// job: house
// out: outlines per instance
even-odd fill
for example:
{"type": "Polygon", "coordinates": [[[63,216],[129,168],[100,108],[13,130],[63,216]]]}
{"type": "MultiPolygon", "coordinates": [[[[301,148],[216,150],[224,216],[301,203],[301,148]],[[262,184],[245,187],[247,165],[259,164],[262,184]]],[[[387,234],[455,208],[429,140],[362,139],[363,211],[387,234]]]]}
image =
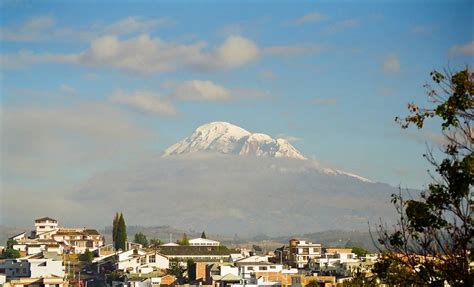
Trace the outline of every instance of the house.
{"type": "MultiPolygon", "coordinates": [[[[31,232],[30,240],[45,241],[53,241],[58,243],[63,247],[59,251],[64,252],[79,253],[83,253],[88,249],[93,251],[104,245],[104,238],[96,229],[80,228],[63,228],[58,226],[58,221],[49,217],[45,217],[34,220],[35,230],[31,232]]],[[[16,241],[19,245],[24,244],[28,244],[28,239],[23,238],[16,241]]],[[[22,247],[26,253],[26,247],[22,247]]]]}
{"type": "Polygon", "coordinates": [[[8,240],[13,240],[17,241],[26,239],[26,232],[21,232],[23,233],[20,233],[8,238],[8,240]]]}
{"type": "Polygon", "coordinates": [[[316,244],[308,241],[295,239],[291,239],[289,242],[289,254],[288,258],[290,266],[297,268],[305,268],[310,260],[318,258],[321,256],[321,244],[316,244]]]}
{"type": "Polygon", "coordinates": [[[31,233],[31,237],[33,238],[50,239],[48,234],[53,231],[56,231],[58,228],[58,224],[57,220],[54,219],[49,217],[44,217],[35,220],[35,229],[36,230],[31,233]]]}
{"type": "Polygon", "coordinates": [[[164,255],[171,259],[175,258],[184,262],[191,259],[195,262],[226,262],[231,254],[231,250],[228,249],[224,246],[192,246],[190,245],[186,246],[180,245],[176,246],[162,245],[159,248],[159,252],[164,255]]]}
{"type": "Polygon", "coordinates": [[[189,245],[192,246],[219,246],[220,244],[220,242],[204,238],[195,238],[189,240],[189,245]]]}
{"type": "Polygon", "coordinates": [[[318,264],[320,271],[333,270],[337,273],[344,273],[344,269],[343,264],[345,264],[348,266],[352,266],[361,261],[357,258],[356,254],[352,253],[352,248],[326,248],[322,250],[324,251],[321,257],[316,260],[318,264]]]}
{"type": "Polygon", "coordinates": [[[39,253],[44,251],[51,252],[55,252],[59,254],[63,254],[63,246],[57,242],[51,239],[47,240],[37,239],[29,239],[23,238],[25,239],[18,240],[17,243],[12,245],[12,248],[18,250],[22,254],[26,256],[39,253]]]}
{"type": "Polygon", "coordinates": [[[41,286],[48,287],[64,287],[68,286],[68,281],[63,278],[64,277],[52,276],[45,276],[47,277],[33,278],[17,278],[12,280],[8,282],[3,285],[5,287],[43,287],[41,286]]]}
{"type": "Polygon", "coordinates": [[[241,259],[235,262],[235,266],[239,268],[239,274],[242,278],[247,279],[253,278],[257,272],[261,273],[276,272],[282,272],[283,268],[283,265],[269,262],[267,256],[252,256],[250,257],[241,259]]]}
{"type": "Polygon", "coordinates": [[[0,269],[4,271],[7,279],[26,278],[56,277],[61,278],[65,276],[65,270],[62,260],[56,260],[45,258],[31,258],[29,259],[7,259],[3,262],[0,263],[0,269]]]}
{"type": "Polygon", "coordinates": [[[157,269],[169,269],[169,259],[165,256],[156,251],[146,251],[138,249],[126,251],[121,252],[116,255],[117,269],[128,272],[139,273],[149,273],[157,269]]]}

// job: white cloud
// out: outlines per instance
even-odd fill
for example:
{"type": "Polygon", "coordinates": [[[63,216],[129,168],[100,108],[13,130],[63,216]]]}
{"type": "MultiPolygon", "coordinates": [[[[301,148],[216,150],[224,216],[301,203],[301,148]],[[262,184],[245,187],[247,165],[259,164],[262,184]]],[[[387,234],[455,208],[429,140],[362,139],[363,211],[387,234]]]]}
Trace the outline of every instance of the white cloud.
{"type": "Polygon", "coordinates": [[[129,35],[150,32],[156,28],[172,22],[170,18],[158,18],[150,19],[142,17],[132,16],[118,20],[108,25],[100,24],[93,24],[83,30],[66,27],[62,27],[56,24],[54,18],[47,16],[42,16],[29,19],[20,24],[0,28],[0,39],[4,41],[13,42],[33,42],[49,40],[58,41],[64,40],[69,41],[90,41],[98,37],[106,35],[129,35]]]}
{"type": "Polygon", "coordinates": [[[16,26],[4,27],[0,27],[0,38],[2,41],[17,42],[24,42],[35,41],[46,37],[47,30],[53,26],[55,22],[52,17],[43,16],[39,17],[32,18],[16,26]]]}
{"type": "Polygon", "coordinates": [[[208,46],[203,42],[198,42],[191,44],[179,44],[171,42],[165,42],[158,38],[153,38],[145,34],[140,36],[121,41],[115,36],[104,36],[92,41],[89,49],[77,54],[39,54],[27,51],[10,54],[2,54],[1,59],[2,66],[9,68],[20,68],[28,65],[52,62],[59,63],[71,63],[101,67],[112,67],[138,73],[156,73],[174,70],[178,68],[185,68],[201,70],[232,69],[246,64],[256,59],[259,53],[258,47],[251,41],[243,37],[233,36],[229,37],[220,45],[213,48],[209,51],[205,50],[208,46]]]}
{"type": "Polygon", "coordinates": [[[170,22],[171,20],[167,18],[147,19],[142,17],[128,17],[123,19],[109,25],[104,28],[102,34],[113,35],[126,35],[136,33],[142,33],[150,31],[157,27],[158,27],[170,22]]]}
{"type": "Polygon", "coordinates": [[[398,73],[400,70],[400,63],[397,55],[393,54],[389,54],[384,61],[382,68],[385,73],[398,73]]]}
{"type": "Polygon", "coordinates": [[[22,50],[16,53],[4,54],[0,54],[0,63],[3,68],[8,68],[13,69],[22,68],[26,66],[37,64],[48,63],[77,63],[79,58],[78,55],[72,54],[56,54],[46,53],[40,54],[29,51],[22,50]]]}
{"type": "Polygon", "coordinates": [[[235,88],[227,88],[208,80],[190,80],[177,83],[168,83],[167,86],[174,90],[169,97],[185,101],[225,101],[233,99],[235,100],[242,99],[250,99],[267,98],[271,96],[269,92],[250,88],[237,87],[235,88]]]}
{"type": "Polygon", "coordinates": [[[109,99],[112,102],[127,105],[141,111],[148,113],[167,116],[171,116],[176,114],[176,110],[169,100],[164,99],[157,93],[152,92],[143,90],[139,90],[132,92],[134,93],[127,94],[119,90],[112,95],[109,99]]]}
{"type": "Polygon", "coordinates": [[[338,102],[336,98],[314,98],[312,101],[313,104],[319,106],[325,106],[336,105],[338,102]]]}
{"type": "Polygon", "coordinates": [[[329,17],[328,16],[317,12],[313,12],[305,15],[301,17],[296,20],[296,23],[301,25],[302,24],[310,23],[314,22],[318,22],[323,21],[329,19],[329,17]]]}
{"type": "Polygon", "coordinates": [[[359,24],[359,20],[354,18],[350,19],[347,19],[336,23],[328,27],[326,27],[323,31],[327,33],[335,33],[340,31],[357,27],[359,24]]]}
{"type": "Polygon", "coordinates": [[[274,46],[267,48],[263,49],[263,53],[270,55],[275,55],[288,56],[301,54],[316,53],[323,51],[324,47],[323,45],[317,44],[293,44],[289,45],[274,46]]]}
{"type": "Polygon", "coordinates": [[[461,45],[455,45],[450,48],[449,53],[451,57],[462,56],[473,56],[474,54],[474,41],[472,41],[461,45]]]}
{"type": "Polygon", "coordinates": [[[174,92],[172,93],[172,97],[182,100],[199,101],[215,101],[226,100],[230,99],[230,91],[223,87],[216,84],[211,81],[195,80],[191,80],[182,82],[176,85],[174,92]]]}
{"type": "Polygon", "coordinates": [[[231,68],[241,66],[247,63],[252,61],[258,57],[259,50],[255,43],[254,43],[248,39],[238,36],[229,36],[223,44],[214,49],[214,50],[211,54],[209,59],[207,59],[205,65],[209,65],[209,61],[215,60],[217,67],[231,68]]]}

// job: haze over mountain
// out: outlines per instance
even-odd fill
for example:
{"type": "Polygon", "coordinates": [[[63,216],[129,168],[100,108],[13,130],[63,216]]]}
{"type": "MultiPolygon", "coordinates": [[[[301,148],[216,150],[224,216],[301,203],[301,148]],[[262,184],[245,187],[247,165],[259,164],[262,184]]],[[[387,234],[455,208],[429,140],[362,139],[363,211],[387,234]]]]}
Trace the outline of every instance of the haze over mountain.
{"type": "Polygon", "coordinates": [[[313,160],[308,160],[297,150],[287,142],[283,142],[262,134],[253,134],[228,123],[217,122],[201,126],[189,137],[167,149],[162,155],[151,158],[134,166],[97,175],[82,186],[73,196],[73,200],[88,206],[89,210],[99,210],[104,214],[113,214],[117,210],[123,211],[133,224],[154,226],[164,224],[186,229],[203,230],[220,234],[237,234],[247,236],[258,234],[279,235],[298,234],[338,228],[349,230],[367,230],[367,221],[374,223],[381,217],[389,218],[393,209],[389,202],[389,195],[397,190],[386,184],[372,182],[362,177],[338,170],[325,167],[313,160]]]}

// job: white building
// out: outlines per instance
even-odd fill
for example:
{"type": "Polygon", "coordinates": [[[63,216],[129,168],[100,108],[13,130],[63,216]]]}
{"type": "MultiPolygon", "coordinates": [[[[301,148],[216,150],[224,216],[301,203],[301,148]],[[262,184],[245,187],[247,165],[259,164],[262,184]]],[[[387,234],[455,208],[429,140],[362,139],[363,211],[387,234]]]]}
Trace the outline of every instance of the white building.
{"type": "Polygon", "coordinates": [[[52,277],[59,277],[63,278],[65,275],[65,270],[62,260],[56,260],[41,258],[43,259],[8,259],[1,263],[0,264],[0,269],[4,269],[7,279],[21,278],[24,277],[29,278],[52,277]]]}
{"type": "Polygon", "coordinates": [[[35,220],[35,226],[34,237],[40,237],[43,235],[42,234],[57,230],[58,228],[58,221],[49,217],[43,217],[45,218],[40,218],[35,220]]]}
{"type": "Polygon", "coordinates": [[[169,269],[169,259],[165,256],[155,251],[150,251],[146,252],[142,250],[131,250],[127,251],[121,252],[116,255],[117,263],[117,270],[129,271],[135,273],[149,273],[156,269],[169,269]]]}
{"type": "MultiPolygon", "coordinates": [[[[92,251],[99,248],[105,244],[104,238],[96,229],[80,228],[64,228],[58,226],[58,221],[49,217],[35,219],[35,230],[31,232],[31,239],[39,241],[54,241],[62,245],[62,249],[60,251],[66,250],[73,253],[83,253],[88,249],[92,251]]],[[[19,244],[27,242],[27,239],[22,239],[18,240],[19,244]]]]}
{"type": "Polygon", "coordinates": [[[321,244],[317,244],[307,241],[303,240],[291,239],[289,242],[289,262],[292,267],[299,268],[305,268],[310,260],[318,259],[321,255],[321,244]]]}
{"type": "Polygon", "coordinates": [[[194,246],[219,246],[221,242],[208,239],[202,238],[195,238],[189,240],[189,245],[194,246]]]}
{"type": "Polygon", "coordinates": [[[36,254],[44,251],[49,252],[55,252],[58,254],[63,254],[63,247],[57,242],[53,240],[26,239],[22,240],[19,240],[18,243],[14,244],[12,248],[24,253],[28,255],[36,254]]]}
{"type": "Polygon", "coordinates": [[[267,256],[249,256],[251,257],[240,259],[235,262],[235,266],[239,268],[239,274],[242,278],[247,279],[253,278],[254,274],[257,273],[283,272],[283,264],[277,264],[269,262],[267,256]]]}

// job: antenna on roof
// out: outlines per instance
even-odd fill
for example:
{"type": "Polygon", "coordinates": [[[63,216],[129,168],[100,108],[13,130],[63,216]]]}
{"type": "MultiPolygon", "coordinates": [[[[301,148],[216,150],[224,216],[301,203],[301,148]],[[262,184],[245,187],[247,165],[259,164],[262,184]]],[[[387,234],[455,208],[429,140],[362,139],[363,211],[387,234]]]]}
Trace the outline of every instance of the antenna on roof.
{"type": "Polygon", "coordinates": [[[170,233],[169,236],[169,243],[172,243],[172,233],[170,233]]]}

